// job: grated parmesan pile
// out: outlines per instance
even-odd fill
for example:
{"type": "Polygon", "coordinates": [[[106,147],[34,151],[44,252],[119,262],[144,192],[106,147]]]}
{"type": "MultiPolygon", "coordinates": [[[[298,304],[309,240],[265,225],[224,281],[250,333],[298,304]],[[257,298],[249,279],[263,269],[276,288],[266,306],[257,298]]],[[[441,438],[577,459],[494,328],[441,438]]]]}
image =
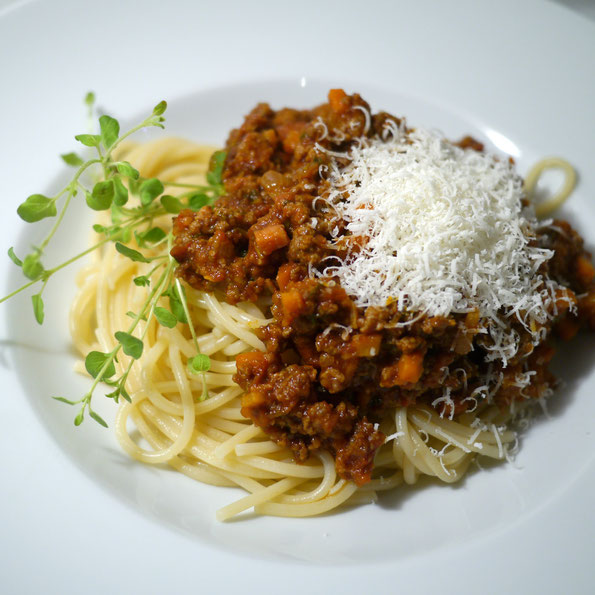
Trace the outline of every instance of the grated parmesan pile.
{"type": "Polygon", "coordinates": [[[522,207],[522,181],[508,162],[474,150],[457,148],[435,132],[421,129],[410,131],[393,127],[385,139],[366,140],[350,149],[347,166],[341,167],[335,162],[329,171],[330,193],[323,198],[345,227],[345,233],[336,227],[331,234],[336,242],[343,233],[363,238],[363,247],[335,266],[336,259],[321,272],[325,276],[335,276],[359,306],[384,306],[396,300],[399,310],[435,316],[479,310],[485,332],[491,335],[489,360],[499,359],[505,364],[518,350],[518,337],[505,318],[515,316],[531,333],[549,318],[557,283],[538,275],[538,268],[553,256],[553,251],[529,245],[538,224],[532,209],[522,207]]]}

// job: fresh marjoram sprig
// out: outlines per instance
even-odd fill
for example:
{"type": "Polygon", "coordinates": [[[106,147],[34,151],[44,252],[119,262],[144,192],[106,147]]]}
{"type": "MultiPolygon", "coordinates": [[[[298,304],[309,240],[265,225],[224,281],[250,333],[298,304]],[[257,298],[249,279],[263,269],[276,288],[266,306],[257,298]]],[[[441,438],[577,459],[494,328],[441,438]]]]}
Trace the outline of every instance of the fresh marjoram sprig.
{"type": "MultiPolygon", "coordinates": [[[[178,214],[184,207],[196,210],[214,202],[223,192],[221,177],[225,153],[219,150],[213,156],[207,178],[207,186],[183,184],[185,192],[175,197],[165,193],[165,187],[179,185],[154,178],[143,178],[131,163],[113,158],[115,151],[122,141],[141,129],[155,127],[164,128],[166,102],[162,101],[153,108],[151,115],[122,135],[118,121],[109,115],[99,116],[99,134],[82,134],[74,136],[76,140],[97,154],[87,160],[73,152],[61,155],[64,162],[77,169],[71,181],[54,196],[33,193],[18,207],[17,212],[26,223],[34,223],[51,217],[55,220],[44,240],[23,258],[19,258],[12,247],[8,251],[8,256],[29,281],[1,299],[1,303],[34,286],[39,289],[31,298],[35,319],[41,325],[44,320],[43,293],[50,279],[60,270],[109,243],[113,243],[120,254],[133,261],[153,264],[149,274],[134,278],[134,284],[146,290],[146,298],[138,312],[128,312],[131,321],[128,327],[115,333],[116,346],[109,352],[92,351],[85,357],[85,366],[94,381],[82,399],[72,400],[58,395],[52,398],[71,405],[80,405],[80,409],[74,420],[75,426],[82,424],[86,410],[95,421],[107,428],[106,422],[90,407],[93,395],[100,382],[107,383],[113,390],[105,395],[117,402],[121,396],[130,402],[126,384],[131,368],[142,355],[148,323],[139,337],[134,334],[141,320],[148,322],[153,318],[162,325],[171,329],[179,323],[188,324],[197,354],[188,361],[189,372],[203,375],[203,391],[201,400],[208,396],[204,374],[211,368],[208,356],[200,353],[183,286],[175,275],[176,261],[169,255],[173,239],[172,232],[153,224],[156,218],[165,214],[178,214]],[[95,211],[110,211],[110,225],[95,224],[93,228],[102,238],[89,248],[50,268],[46,268],[42,262],[46,248],[59,229],[70,203],[83,195],[87,205],[95,211]],[[116,377],[115,363],[121,350],[131,360],[122,375],[116,377]],[[154,247],[164,247],[163,253],[154,256],[154,247]],[[138,250],[128,245],[134,237],[138,250]],[[161,306],[162,298],[167,298],[168,308],[161,306]],[[131,196],[138,197],[134,203],[128,204],[131,196]],[[92,185],[86,183],[87,178],[96,180],[92,185]]],[[[95,94],[89,92],[85,99],[91,119],[94,113],[95,94]]]]}

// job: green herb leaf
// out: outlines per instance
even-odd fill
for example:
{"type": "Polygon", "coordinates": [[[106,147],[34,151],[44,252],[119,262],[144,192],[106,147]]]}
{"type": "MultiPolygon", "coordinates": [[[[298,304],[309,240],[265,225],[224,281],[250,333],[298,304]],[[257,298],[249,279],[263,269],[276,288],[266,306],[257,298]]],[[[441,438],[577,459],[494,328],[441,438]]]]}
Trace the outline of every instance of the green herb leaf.
{"type": "Polygon", "coordinates": [[[117,251],[124,256],[127,257],[136,262],[143,262],[147,263],[151,262],[138,251],[128,247],[123,244],[117,241],[115,245],[117,251]]]}
{"type": "Polygon", "coordinates": [[[44,268],[39,259],[39,253],[31,253],[26,256],[23,262],[22,268],[24,274],[28,279],[33,280],[37,280],[42,276],[44,272],[44,268]]]}
{"type": "Polygon", "coordinates": [[[118,386],[114,391],[105,394],[106,397],[109,398],[113,399],[116,403],[118,403],[120,394],[120,390],[118,386]]]}
{"type": "Polygon", "coordinates": [[[157,104],[153,109],[153,115],[161,116],[166,110],[167,108],[167,102],[163,100],[157,104]]]}
{"type": "Polygon", "coordinates": [[[78,404],[78,402],[67,399],[63,397],[56,396],[52,396],[52,398],[56,400],[70,405],[74,405],[78,404]]]}
{"type": "Polygon", "coordinates": [[[32,295],[32,301],[34,313],[36,320],[38,324],[42,325],[44,320],[44,303],[40,293],[38,294],[32,295]]]}
{"type": "Polygon", "coordinates": [[[98,135],[85,134],[81,134],[74,137],[74,138],[81,143],[86,146],[91,147],[97,147],[101,141],[101,137],[98,135]]]}
{"type": "Polygon", "coordinates": [[[175,315],[168,310],[162,307],[156,307],[154,310],[154,314],[158,322],[162,325],[168,328],[174,328],[178,322],[178,320],[175,315]]]}
{"type": "Polygon", "coordinates": [[[119,331],[115,333],[115,337],[122,346],[125,354],[138,360],[141,356],[143,351],[143,342],[138,338],[128,333],[119,331]]]}
{"type": "Polygon", "coordinates": [[[129,178],[128,181],[128,185],[129,193],[134,196],[138,196],[140,188],[141,183],[142,183],[139,178],[139,180],[135,180],[134,178],[129,178]]]}
{"type": "Polygon", "coordinates": [[[168,236],[163,229],[158,227],[154,227],[150,229],[142,232],[135,232],[135,236],[140,246],[142,247],[146,244],[154,244],[159,242],[168,236]]]}
{"type": "Polygon", "coordinates": [[[120,236],[119,236],[123,244],[124,243],[129,243],[132,237],[132,232],[130,228],[125,228],[121,230],[120,236]]]}
{"type": "Polygon", "coordinates": [[[48,217],[52,217],[56,215],[57,211],[54,200],[40,194],[31,195],[18,207],[17,212],[20,217],[25,221],[30,223],[38,221],[48,217]]]}
{"type": "Polygon", "coordinates": [[[86,201],[89,207],[96,211],[100,211],[109,209],[112,203],[115,193],[114,182],[113,179],[102,181],[96,183],[93,188],[92,193],[86,193],[86,201]]]}
{"type": "Polygon", "coordinates": [[[179,322],[185,324],[188,322],[182,302],[176,286],[175,284],[171,289],[164,293],[169,297],[169,304],[171,312],[175,315],[179,322]]]}
{"type": "Polygon", "coordinates": [[[125,217],[125,214],[120,206],[116,205],[117,204],[112,203],[111,212],[111,219],[113,224],[118,225],[122,222],[125,217]]]}
{"type": "Polygon", "coordinates": [[[105,397],[113,399],[117,404],[119,401],[120,392],[120,388],[119,384],[114,382],[113,384],[110,383],[111,386],[116,386],[115,390],[111,392],[105,394],[105,397]]]}
{"type": "MultiPolygon", "coordinates": [[[[126,245],[131,239],[134,229],[139,243],[154,245],[167,239],[166,231],[157,226],[153,227],[154,218],[165,211],[177,213],[184,207],[178,198],[164,197],[160,205],[150,205],[164,193],[163,183],[156,179],[142,180],[138,171],[128,161],[114,161],[112,152],[119,141],[120,127],[118,121],[110,116],[104,115],[99,118],[100,134],[76,134],[75,139],[86,147],[96,147],[98,156],[86,162],[82,151],[61,154],[64,163],[79,168],[69,183],[53,198],[38,194],[29,196],[18,208],[19,215],[27,222],[34,222],[60,214],[59,218],[41,243],[21,261],[12,247],[7,254],[14,264],[21,266],[24,274],[33,281],[43,280],[44,286],[56,271],[85,255],[89,251],[83,251],[54,268],[45,270],[41,262],[46,247],[55,234],[71,199],[83,192],[88,205],[95,210],[110,210],[111,223],[93,225],[94,230],[115,242],[117,251],[134,261],[141,262],[159,261],[153,272],[164,265],[167,277],[160,277],[162,284],[171,275],[175,263],[170,258],[165,265],[161,259],[167,259],[167,255],[150,257],[126,245]],[[86,168],[90,168],[92,190],[86,188],[87,183],[79,176],[86,168]],[[125,207],[131,194],[141,197],[141,206],[125,207]],[[58,199],[66,196],[63,206],[57,207],[58,199]]],[[[54,399],[71,405],[78,404],[80,408],[74,420],[77,426],[83,422],[86,413],[103,427],[108,425],[91,407],[92,394],[100,380],[108,384],[112,393],[107,394],[117,401],[119,396],[131,400],[125,388],[126,379],[134,362],[130,362],[123,374],[116,376],[116,355],[120,349],[134,359],[141,357],[144,342],[134,336],[132,331],[115,333],[120,344],[110,352],[92,351],[85,357],[85,369],[96,379],[89,392],[76,402],[57,395],[54,399]]],[[[156,318],[164,325],[175,325],[178,319],[185,320],[183,299],[176,291],[172,291],[170,301],[177,315],[163,308],[157,310],[156,318]]],[[[136,329],[138,320],[147,320],[149,313],[153,314],[160,293],[155,290],[150,292],[138,314],[131,312],[126,313],[135,321],[129,326],[136,329]]],[[[162,127],[163,114],[167,107],[164,101],[155,106],[151,115],[129,131],[125,136],[140,129],[155,126],[162,127]]],[[[40,291],[31,297],[35,318],[40,325],[44,320],[44,302],[40,291]]],[[[90,91],[85,97],[90,121],[92,119],[95,105],[95,95],[90,91]]],[[[149,276],[141,275],[134,280],[137,285],[148,286],[151,282],[149,276]]],[[[6,297],[12,297],[32,284],[24,283],[21,288],[6,297]]],[[[215,194],[220,190],[213,188],[207,190],[207,194],[215,194]]]]}
{"type": "Polygon", "coordinates": [[[169,195],[163,195],[160,199],[162,205],[167,212],[172,214],[176,214],[180,212],[184,207],[183,203],[176,197],[169,195]]]}
{"type": "Polygon", "coordinates": [[[78,167],[84,163],[83,159],[74,152],[69,153],[60,155],[62,159],[67,165],[78,167]]]}
{"type": "Polygon", "coordinates": [[[108,149],[115,143],[119,135],[120,127],[117,120],[108,115],[104,115],[99,118],[99,120],[101,135],[101,140],[105,148],[108,149]]]}
{"type": "Polygon", "coordinates": [[[107,423],[94,411],[90,409],[89,410],[89,414],[91,418],[101,425],[106,428],[108,427],[107,423]]]}
{"type": "Polygon", "coordinates": [[[117,206],[123,206],[127,203],[128,199],[128,190],[119,177],[113,177],[114,189],[114,194],[113,203],[117,206]]]}
{"type": "Polygon", "coordinates": [[[192,210],[196,211],[200,210],[203,206],[212,204],[215,200],[203,193],[198,193],[190,196],[189,199],[189,206],[192,210]]]}
{"type": "Polygon", "coordinates": [[[164,127],[162,123],[162,122],[166,121],[164,120],[166,119],[161,116],[153,116],[149,121],[151,126],[155,126],[160,128],[163,129],[164,127]]]}
{"type": "Polygon", "coordinates": [[[207,182],[211,185],[216,186],[220,185],[222,182],[222,174],[226,156],[226,152],[222,150],[213,153],[212,157],[211,157],[209,166],[209,170],[206,175],[207,182]]]}
{"type": "Polygon", "coordinates": [[[95,94],[92,92],[88,92],[85,97],[84,101],[85,103],[88,107],[92,107],[95,102],[95,94]]]}
{"type": "Polygon", "coordinates": [[[10,259],[11,259],[13,263],[20,267],[21,265],[22,267],[23,263],[16,255],[12,246],[8,250],[8,255],[10,259]]]}
{"type": "Polygon", "coordinates": [[[131,402],[131,399],[123,384],[121,384],[119,388],[120,392],[120,394],[126,401],[131,402]]]}
{"type": "Polygon", "coordinates": [[[92,377],[97,378],[104,365],[109,361],[109,363],[102,377],[108,378],[114,375],[116,371],[114,363],[111,354],[97,351],[92,351],[85,357],[85,366],[87,371],[92,377]]]}
{"type": "Polygon", "coordinates": [[[126,177],[134,179],[138,179],[140,175],[139,171],[134,168],[128,161],[122,161],[115,164],[118,172],[126,177]]]}
{"type": "Polygon", "coordinates": [[[202,354],[199,354],[188,360],[188,368],[191,373],[195,374],[207,372],[210,368],[211,364],[210,358],[206,355],[202,354]]]}
{"type": "Polygon", "coordinates": [[[150,279],[146,276],[138,276],[133,279],[134,284],[140,287],[146,287],[150,285],[150,279]]]}
{"type": "Polygon", "coordinates": [[[145,206],[149,205],[153,200],[163,193],[164,187],[160,180],[156,178],[151,178],[142,182],[139,190],[141,203],[145,206]]]}
{"type": "Polygon", "coordinates": [[[184,324],[187,323],[187,319],[181,301],[175,298],[169,297],[169,304],[171,311],[178,321],[184,324]]]}

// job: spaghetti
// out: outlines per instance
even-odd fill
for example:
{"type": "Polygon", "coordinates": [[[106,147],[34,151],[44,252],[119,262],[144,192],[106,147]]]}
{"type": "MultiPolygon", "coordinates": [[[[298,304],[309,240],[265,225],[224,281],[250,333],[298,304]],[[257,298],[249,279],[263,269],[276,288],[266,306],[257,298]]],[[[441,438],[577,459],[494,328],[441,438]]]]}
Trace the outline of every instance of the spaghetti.
{"type": "MultiPolygon", "coordinates": [[[[181,325],[171,329],[151,321],[144,338],[145,348],[139,365],[132,368],[128,384],[132,403],[121,401],[116,420],[116,435],[124,450],[132,457],[147,464],[167,464],[198,481],[219,486],[240,486],[248,495],[220,509],[216,517],[223,521],[252,507],[259,514],[299,517],[317,515],[344,505],[373,501],[379,491],[391,489],[404,482],[413,484],[420,475],[434,476],[445,482],[459,481],[477,453],[496,459],[507,458],[516,438],[506,427],[509,417],[494,406],[483,406],[448,420],[426,405],[395,408],[394,414],[383,421],[380,428],[387,438],[376,455],[373,479],[361,488],[337,475],[332,455],[321,449],[303,464],[296,463],[290,449],[279,446],[241,413],[241,390],[234,381],[236,355],[265,348],[254,331],[270,319],[267,306],[251,303],[227,304],[217,295],[187,288],[188,301],[201,352],[211,357],[211,369],[203,376],[190,374],[184,362],[195,352],[188,330],[181,325]],[[210,398],[200,401],[204,381],[210,398]]],[[[137,276],[149,274],[150,265],[125,259],[109,245],[78,277],[80,289],[71,311],[71,331],[75,345],[82,355],[93,349],[110,350],[114,344],[114,333],[128,324],[127,312],[140,306],[144,293],[131,281],[137,276]]],[[[165,182],[200,183],[205,174],[212,149],[174,138],[126,147],[126,159],[134,164],[144,177],[158,177],[165,182]]],[[[124,371],[129,359],[123,355],[116,364],[124,371]]],[[[138,333],[145,330],[142,322],[138,333]]]]}
{"type": "Polygon", "coordinates": [[[535,204],[535,209],[536,215],[540,218],[544,218],[550,216],[563,205],[573,191],[576,184],[576,173],[573,167],[566,160],[556,157],[549,157],[539,161],[530,169],[525,178],[524,185],[525,191],[527,195],[535,204]],[[535,196],[539,180],[545,172],[552,169],[561,171],[565,177],[562,186],[554,195],[543,202],[536,202],[535,196]]]}

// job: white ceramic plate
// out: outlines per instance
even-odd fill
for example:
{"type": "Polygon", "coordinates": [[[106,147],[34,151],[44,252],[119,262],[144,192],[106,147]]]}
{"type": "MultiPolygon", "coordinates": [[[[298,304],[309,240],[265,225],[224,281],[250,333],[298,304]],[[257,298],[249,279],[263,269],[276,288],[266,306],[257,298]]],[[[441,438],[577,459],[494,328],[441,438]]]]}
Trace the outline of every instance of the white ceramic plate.
{"type": "MultiPolygon", "coordinates": [[[[500,465],[472,475],[455,488],[433,485],[401,490],[373,505],[315,519],[295,520],[251,517],[224,525],[214,520],[214,511],[239,494],[198,484],[166,469],[151,469],[130,461],[121,453],[111,433],[88,421],[78,430],[71,425],[73,410],[49,399],[51,393],[74,397],[85,390],[87,381],[74,375],[67,331],[67,306],[74,292],[72,270],[53,281],[46,304],[47,322],[41,330],[33,321],[28,300],[1,305],[1,451],[3,455],[0,578],[4,593],[196,592],[357,593],[361,591],[424,592],[437,587],[443,592],[590,592],[593,537],[595,380],[592,336],[582,336],[556,366],[568,382],[551,403],[550,419],[539,419],[527,434],[515,465],[500,465]]],[[[544,1],[482,3],[402,2],[303,2],[292,7],[275,2],[88,2],[28,2],[0,15],[2,243],[22,253],[40,237],[17,218],[14,209],[28,194],[55,190],[67,174],[56,155],[76,148],[72,136],[86,129],[81,97],[93,88],[101,106],[124,122],[134,122],[162,98],[169,99],[168,132],[220,145],[228,132],[257,101],[304,107],[322,102],[329,87],[338,86],[361,93],[375,108],[406,115],[412,124],[437,127],[453,138],[468,133],[515,157],[522,173],[539,157],[557,153],[574,163],[581,181],[565,212],[593,246],[595,179],[593,167],[595,26],[544,1]]],[[[74,212],[71,237],[57,242],[49,260],[84,245],[85,238],[74,212]]],[[[19,284],[18,272],[7,260],[0,262],[2,295],[19,284]]],[[[114,416],[107,401],[99,410],[109,419],[114,416]]]]}

